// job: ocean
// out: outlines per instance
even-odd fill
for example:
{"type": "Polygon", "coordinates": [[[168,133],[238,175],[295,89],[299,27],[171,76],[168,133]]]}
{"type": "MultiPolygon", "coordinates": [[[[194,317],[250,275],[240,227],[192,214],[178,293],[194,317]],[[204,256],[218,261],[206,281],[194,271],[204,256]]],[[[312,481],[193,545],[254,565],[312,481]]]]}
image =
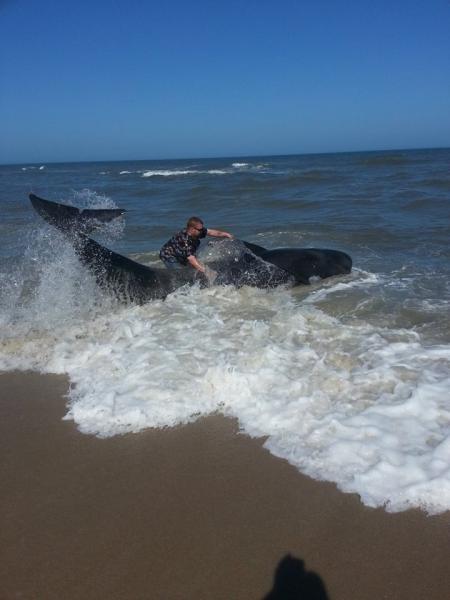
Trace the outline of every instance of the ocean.
{"type": "Polygon", "coordinates": [[[9,165],[0,167],[0,325],[0,370],[68,374],[67,419],[72,419],[82,433],[105,437],[185,424],[213,412],[237,419],[243,434],[265,438],[265,448],[313,478],[335,482],[342,491],[357,493],[365,505],[398,512],[416,506],[431,514],[450,510],[450,149],[178,160],[9,165]],[[223,286],[181,288],[166,298],[141,305],[121,305],[99,289],[90,273],[80,265],[69,242],[32,210],[27,194],[81,207],[126,208],[126,216],[95,238],[106,246],[150,266],[160,266],[158,248],[194,214],[202,218],[207,227],[230,231],[236,237],[266,247],[316,247],[343,250],[353,258],[352,274],[312,282],[309,286],[269,289],[223,286]]]}

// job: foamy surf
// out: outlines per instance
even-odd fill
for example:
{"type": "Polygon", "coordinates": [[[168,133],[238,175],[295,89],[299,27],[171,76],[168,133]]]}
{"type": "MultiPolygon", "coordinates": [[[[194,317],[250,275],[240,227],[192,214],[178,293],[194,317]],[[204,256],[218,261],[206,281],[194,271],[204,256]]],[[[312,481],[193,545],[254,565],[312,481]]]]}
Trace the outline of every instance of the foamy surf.
{"type": "Polygon", "coordinates": [[[227,174],[227,170],[217,169],[212,169],[205,171],[191,170],[152,170],[144,171],[141,176],[146,178],[153,177],[176,177],[180,176],[205,174],[214,175],[222,175],[227,174]]]}
{"type": "Polygon", "coordinates": [[[153,302],[141,307],[116,308],[87,320],[82,319],[44,332],[31,331],[11,349],[3,347],[0,356],[1,368],[36,369],[47,373],[68,373],[71,383],[68,419],[73,419],[82,432],[103,437],[189,423],[202,415],[218,412],[238,419],[243,433],[267,437],[266,447],[312,477],[335,481],[343,491],[358,493],[365,504],[395,511],[417,506],[433,514],[450,508],[450,472],[445,459],[450,443],[450,414],[445,398],[450,382],[450,354],[447,346],[426,347],[418,334],[405,330],[389,331],[362,323],[345,324],[309,303],[301,306],[287,290],[263,291],[251,288],[235,289],[227,287],[202,290],[192,287],[169,296],[165,302],[153,302]]]}

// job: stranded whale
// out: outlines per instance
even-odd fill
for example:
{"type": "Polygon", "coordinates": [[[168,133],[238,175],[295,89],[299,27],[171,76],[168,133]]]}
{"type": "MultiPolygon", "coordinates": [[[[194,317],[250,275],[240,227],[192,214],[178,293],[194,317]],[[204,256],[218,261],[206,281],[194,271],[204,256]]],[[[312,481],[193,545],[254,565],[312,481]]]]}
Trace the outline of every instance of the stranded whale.
{"type": "MultiPolygon", "coordinates": [[[[92,231],[121,216],[126,212],[122,209],[90,209],[84,210],[46,200],[30,193],[30,200],[35,210],[43,219],[63,232],[68,236],[81,262],[92,271],[99,286],[110,291],[120,300],[141,303],[154,299],[163,298],[181,286],[198,282],[202,285],[208,285],[207,279],[192,268],[171,270],[146,266],[114,252],[103,246],[88,236],[92,231]]],[[[308,284],[310,276],[323,278],[351,272],[352,263],[351,257],[341,251],[325,249],[284,248],[269,250],[257,245],[237,240],[225,240],[207,246],[205,263],[217,273],[215,284],[249,285],[254,287],[267,288],[285,284],[290,285],[308,284]]]]}

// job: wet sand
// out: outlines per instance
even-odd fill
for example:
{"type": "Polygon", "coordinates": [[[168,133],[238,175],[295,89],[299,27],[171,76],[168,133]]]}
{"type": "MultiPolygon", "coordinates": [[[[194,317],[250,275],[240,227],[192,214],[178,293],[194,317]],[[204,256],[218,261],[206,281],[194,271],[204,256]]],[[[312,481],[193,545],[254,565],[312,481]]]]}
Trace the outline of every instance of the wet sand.
{"type": "Polygon", "coordinates": [[[237,434],[237,423],[215,415],[188,426],[103,440],[80,434],[71,421],[62,421],[68,384],[66,377],[11,373],[0,375],[0,600],[128,600],[161,599],[258,600],[317,600],[444,599],[450,594],[450,513],[429,518],[418,510],[392,514],[362,506],[357,496],[340,493],[333,484],[310,480],[262,448],[263,441],[237,434]]]}

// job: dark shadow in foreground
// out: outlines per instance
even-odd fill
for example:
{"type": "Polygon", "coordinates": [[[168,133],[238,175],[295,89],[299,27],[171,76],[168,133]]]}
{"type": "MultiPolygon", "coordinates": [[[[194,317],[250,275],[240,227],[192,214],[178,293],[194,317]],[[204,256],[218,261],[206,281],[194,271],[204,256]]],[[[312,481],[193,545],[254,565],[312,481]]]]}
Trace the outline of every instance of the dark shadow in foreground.
{"type": "Polygon", "coordinates": [[[278,564],[275,574],[273,588],[262,600],[329,600],[324,584],[320,576],[311,571],[306,571],[302,560],[296,558],[288,554],[278,564]]]}

